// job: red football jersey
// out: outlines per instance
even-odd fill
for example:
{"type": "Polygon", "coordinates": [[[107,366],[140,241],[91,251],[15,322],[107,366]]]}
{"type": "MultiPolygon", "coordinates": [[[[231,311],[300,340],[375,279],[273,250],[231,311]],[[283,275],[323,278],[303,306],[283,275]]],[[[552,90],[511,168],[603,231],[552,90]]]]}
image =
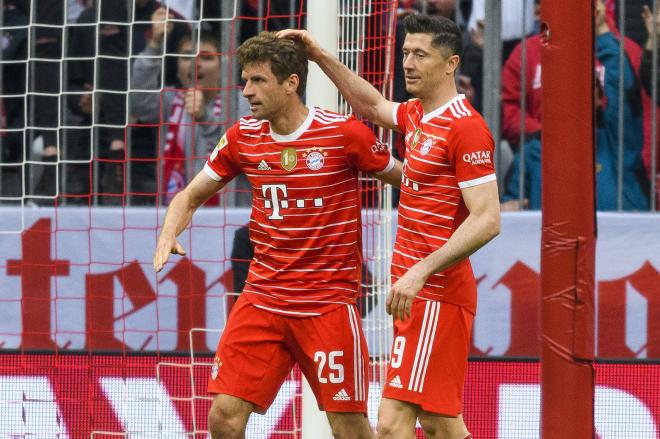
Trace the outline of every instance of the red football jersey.
{"type": "MultiPolygon", "coordinates": [[[[405,134],[406,154],[398,215],[398,225],[392,263],[392,283],[396,282],[413,265],[442,246],[469,214],[461,194],[461,189],[496,180],[493,160],[494,142],[485,121],[474,109],[463,95],[458,95],[446,104],[425,115],[420,102],[417,98],[397,105],[393,112],[393,120],[398,129],[405,134]]],[[[435,275],[431,275],[417,297],[422,299],[443,301],[466,307],[473,314],[476,310],[476,284],[470,263],[468,258],[435,275]]]]}
{"type": "Polygon", "coordinates": [[[378,142],[371,130],[354,118],[317,108],[309,108],[308,118],[296,131],[288,135],[280,135],[271,131],[269,122],[246,117],[241,119],[226,132],[207,161],[204,169],[212,179],[228,181],[241,172],[245,173],[253,187],[253,201],[250,222],[250,238],[254,245],[254,253],[243,293],[250,302],[261,308],[289,315],[309,316],[323,314],[345,303],[354,303],[359,289],[361,269],[361,217],[358,172],[388,172],[395,164],[386,145],[378,142]]]}

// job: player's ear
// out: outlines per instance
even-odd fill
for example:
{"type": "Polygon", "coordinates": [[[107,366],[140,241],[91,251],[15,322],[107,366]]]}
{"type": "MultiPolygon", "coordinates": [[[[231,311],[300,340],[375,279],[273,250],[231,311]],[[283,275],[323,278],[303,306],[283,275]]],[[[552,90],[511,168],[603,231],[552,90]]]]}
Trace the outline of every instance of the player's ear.
{"type": "Polygon", "coordinates": [[[291,74],[285,81],[286,86],[287,88],[287,92],[288,94],[297,93],[297,90],[300,85],[300,80],[297,74],[291,74]]]}
{"type": "Polygon", "coordinates": [[[460,57],[457,55],[452,55],[447,58],[447,65],[446,74],[449,75],[454,74],[460,63],[460,57]]]}

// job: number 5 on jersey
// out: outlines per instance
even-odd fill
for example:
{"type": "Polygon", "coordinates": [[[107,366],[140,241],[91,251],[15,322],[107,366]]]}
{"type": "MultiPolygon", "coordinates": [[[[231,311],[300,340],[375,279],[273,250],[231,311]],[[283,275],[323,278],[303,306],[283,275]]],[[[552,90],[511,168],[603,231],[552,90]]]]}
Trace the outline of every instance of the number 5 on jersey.
{"type": "Polygon", "coordinates": [[[342,364],[337,362],[338,358],[343,357],[343,351],[330,351],[326,357],[326,352],[318,351],[314,355],[314,362],[319,364],[317,374],[319,383],[324,384],[328,383],[328,381],[333,384],[343,383],[344,379],[344,369],[342,364]],[[326,362],[329,370],[327,379],[324,372],[326,362]]]}

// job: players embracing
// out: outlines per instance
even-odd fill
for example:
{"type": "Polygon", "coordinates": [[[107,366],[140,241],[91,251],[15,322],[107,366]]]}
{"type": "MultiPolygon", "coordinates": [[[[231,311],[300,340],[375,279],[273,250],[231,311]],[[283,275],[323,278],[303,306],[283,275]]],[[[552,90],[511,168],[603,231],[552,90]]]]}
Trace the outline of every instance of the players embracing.
{"type": "Polygon", "coordinates": [[[369,377],[367,348],[355,302],[359,290],[362,258],[360,192],[357,172],[373,173],[380,179],[398,186],[401,180],[401,163],[393,159],[387,147],[378,142],[371,130],[354,118],[303,104],[308,65],[305,48],[300,42],[277,38],[274,33],[264,32],[242,44],[237,53],[245,84],[243,93],[249,102],[252,116],[243,118],[226,131],[202,170],[186,188],[176,195],[168,209],[154,256],[154,269],[159,272],[171,254],[186,254],[176,238],[187,226],[196,209],[239,173],[247,175],[253,189],[253,203],[250,221],[250,237],[254,245],[254,255],[243,291],[232,310],[218,346],[207,390],[215,395],[209,414],[209,429],[213,438],[242,438],[251,412],[266,412],[295,362],[307,378],[321,409],[326,411],[335,438],[369,438],[373,435],[366,416],[369,377]]]}
{"type": "Polygon", "coordinates": [[[377,431],[379,438],[415,438],[415,424],[418,419],[428,438],[466,439],[471,437],[462,419],[462,393],[477,297],[476,283],[468,257],[498,234],[500,225],[499,199],[493,160],[494,144],[486,123],[464,96],[457,93],[455,77],[462,50],[462,33],[453,21],[439,16],[411,15],[404,20],[406,35],[403,47],[403,58],[406,88],[415,98],[399,104],[388,101],[366,81],[355,74],[321,47],[306,31],[286,30],[277,34],[283,38],[292,38],[305,44],[309,55],[335,84],[356,113],[383,127],[398,130],[404,134],[406,147],[398,217],[398,226],[392,261],[392,287],[387,300],[387,311],[395,317],[391,359],[379,412],[377,431]]]}

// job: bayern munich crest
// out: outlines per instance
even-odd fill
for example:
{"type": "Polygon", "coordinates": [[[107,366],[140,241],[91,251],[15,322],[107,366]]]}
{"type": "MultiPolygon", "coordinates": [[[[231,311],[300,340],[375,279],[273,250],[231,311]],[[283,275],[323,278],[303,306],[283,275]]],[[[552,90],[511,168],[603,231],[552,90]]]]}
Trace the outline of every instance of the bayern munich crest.
{"type": "Polygon", "coordinates": [[[421,149],[420,147],[420,151],[421,155],[427,155],[430,150],[433,144],[433,143],[432,139],[429,138],[423,143],[421,149]]]}
{"type": "Polygon", "coordinates": [[[327,152],[323,152],[319,149],[313,148],[307,153],[303,154],[303,156],[306,160],[307,167],[311,170],[316,171],[322,168],[324,164],[325,156],[327,156],[327,152]]]}

